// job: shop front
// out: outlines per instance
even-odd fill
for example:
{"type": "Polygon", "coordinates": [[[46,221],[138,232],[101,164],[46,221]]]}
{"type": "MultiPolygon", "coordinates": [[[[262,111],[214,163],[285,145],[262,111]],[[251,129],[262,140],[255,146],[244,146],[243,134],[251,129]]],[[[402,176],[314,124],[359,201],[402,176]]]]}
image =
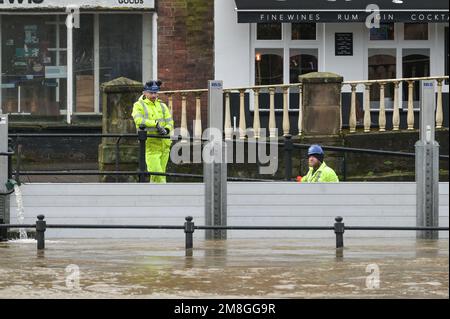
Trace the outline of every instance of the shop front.
{"type": "MultiPolygon", "coordinates": [[[[216,0],[215,17],[215,77],[223,80],[226,87],[297,83],[299,75],[311,72],[332,72],[342,75],[345,81],[350,81],[435,76],[448,75],[448,40],[449,4],[447,0],[429,1],[410,0],[346,1],[313,0],[259,1],[244,0],[226,1],[216,0]]],[[[394,88],[390,87],[386,89],[385,101],[386,109],[392,109],[393,103],[394,88]]],[[[379,107],[379,92],[374,90],[371,94],[371,107],[375,112],[379,107]]],[[[408,89],[405,85],[400,92],[403,109],[407,107],[408,89]]],[[[358,87],[358,102],[361,106],[364,96],[364,87],[358,87]]],[[[415,91],[414,102],[415,108],[419,107],[419,91],[417,86],[415,91]]],[[[344,105],[349,97],[350,87],[344,88],[343,100],[344,105]]],[[[297,97],[291,99],[290,108],[298,110],[297,97]]],[[[444,103],[448,104],[448,83],[444,84],[445,99],[444,103]]],[[[276,108],[281,112],[282,100],[281,96],[276,108]]],[[[248,107],[253,108],[251,102],[248,107]]]]}
{"type": "Polygon", "coordinates": [[[34,1],[0,1],[0,68],[1,74],[0,113],[8,113],[16,118],[31,119],[36,116],[63,119],[70,123],[73,115],[93,115],[102,113],[102,103],[100,95],[100,84],[122,76],[139,81],[144,81],[156,76],[156,14],[154,8],[154,0],[105,0],[96,2],[84,0],[36,0],[34,1]]]}

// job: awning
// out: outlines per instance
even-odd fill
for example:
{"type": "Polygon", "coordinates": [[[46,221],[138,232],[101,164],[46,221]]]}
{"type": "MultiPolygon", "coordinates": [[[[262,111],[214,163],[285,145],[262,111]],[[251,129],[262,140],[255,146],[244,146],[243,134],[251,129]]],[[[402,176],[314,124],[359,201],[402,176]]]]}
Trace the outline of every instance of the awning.
{"type": "Polygon", "coordinates": [[[445,23],[449,22],[449,0],[443,0],[369,0],[275,0],[235,0],[238,17],[238,23],[287,23],[356,22],[364,22],[375,17],[379,18],[381,22],[401,22],[424,23],[445,23]],[[374,5],[378,6],[379,10],[373,11],[377,9],[374,5]]]}

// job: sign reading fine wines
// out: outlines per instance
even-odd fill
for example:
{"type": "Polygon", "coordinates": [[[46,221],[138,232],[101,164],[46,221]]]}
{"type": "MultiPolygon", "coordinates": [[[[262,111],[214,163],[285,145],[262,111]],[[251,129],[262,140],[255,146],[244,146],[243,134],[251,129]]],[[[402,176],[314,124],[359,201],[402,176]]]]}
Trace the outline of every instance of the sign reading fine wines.
{"type": "MultiPolygon", "coordinates": [[[[297,23],[304,22],[308,23],[329,22],[333,23],[340,22],[365,22],[370,15],[370,13],[362,12],[335,12],[331,11],[321,12],[307,12],[307,13],[299,11],[299,12],[242,12],[238,12],[238,23],[297,23]]],[[[393,22],[429,23],[449,23],[449,12],[387,12],[385,13],[376,14],[375,17],[384,23],[393,22]]]]}
{"type": "Polygon", "coordinates": [[[155,4],[155,0],[0,0],[0,10],[5,9],[30,9],[34,8],[51,9],[63,9],[69,6],[78,6],[81,8],[106,8],[108,9],[121,8],[154,9],[155,4]]]}

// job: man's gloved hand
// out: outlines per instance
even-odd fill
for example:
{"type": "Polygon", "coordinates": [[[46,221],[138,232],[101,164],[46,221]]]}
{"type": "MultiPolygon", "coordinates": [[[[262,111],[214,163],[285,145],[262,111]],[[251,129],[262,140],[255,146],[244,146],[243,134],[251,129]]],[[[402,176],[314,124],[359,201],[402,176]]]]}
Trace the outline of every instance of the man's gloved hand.
{"type": "Polygon", "coordinates": [[[156,127],[157,129],[159,134],[162,135],[167,135],[169,133],[168,130],[163,127],[161,127],[159,123],[158,121],[156,127]]]}
{"type": "Polygon", "coordinates": [[[139,127],[140,130],[145,130],[146,128],[145,124],[140,124],[139,127]]]}

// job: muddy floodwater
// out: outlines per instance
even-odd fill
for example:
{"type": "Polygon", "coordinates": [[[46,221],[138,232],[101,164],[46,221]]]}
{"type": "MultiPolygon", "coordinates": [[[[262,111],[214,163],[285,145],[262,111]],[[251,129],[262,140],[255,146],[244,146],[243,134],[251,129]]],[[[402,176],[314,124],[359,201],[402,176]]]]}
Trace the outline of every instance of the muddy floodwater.
{"type": "Polygon", "coordinates": [[[35,240],[0,242],[0,298],[449,298],[449,250],[447,238],[436,241],[417,241],[413,239],[368,239],[346,238],[343,257],[336,256],[335,241],[331,239],[248,239],[213,242],[195,240],[193,257],[186,257],[183,240],[91,240],[87,239],[47,240],[45,253],[37,252],[35,240]]]}

